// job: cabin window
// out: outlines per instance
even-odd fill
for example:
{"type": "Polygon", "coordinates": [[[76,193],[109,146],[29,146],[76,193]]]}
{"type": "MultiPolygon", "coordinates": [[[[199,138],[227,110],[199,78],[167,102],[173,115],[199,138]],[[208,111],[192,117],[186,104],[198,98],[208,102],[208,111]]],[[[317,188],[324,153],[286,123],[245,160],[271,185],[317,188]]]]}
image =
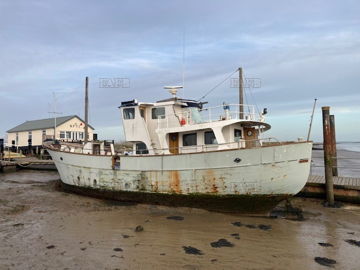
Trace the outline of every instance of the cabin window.
{"type": "Polygon", "coordinates": [[[156,108],[152,108],[152,119],[164,119],[165,117],[165,107],[154,107],[156,108]]]}
{"type": "Polygon", "coordinates": [[[60,139],[65,139],[65,131],[60,131],[60,139]]]}
{"type": "Polygon", "coordinates": [[[193,133],[189,134],[184,134],[183,137],[183,146],[192,146],[197,145],[197,135],[196,133],[193,133]]]}
{"type": "Polygon", "coordinates": [[[123,109],[123,118],[126,119],[134,119],[135,117],[135,109],[133,108],[127,108],[123,109]]]}
{"type": "Polygon", "coordinates": [[[139,143],[137,143],[136,146],[136,154],[147,154],[149,153],[145,143],[141,142],[139,143]]]}
{"type": "Polygon", "coordinates": [[[205,144],[217,144],[217,141],[215,135],[213,131],[206,131],[208,132],[204,132],[204,138],[205,144]]]}
{"type": "Polygon", "coordinates": [[[234,141],[237,142],[242,138],[242,130],[238,129],[234,129],[234,141]]]}

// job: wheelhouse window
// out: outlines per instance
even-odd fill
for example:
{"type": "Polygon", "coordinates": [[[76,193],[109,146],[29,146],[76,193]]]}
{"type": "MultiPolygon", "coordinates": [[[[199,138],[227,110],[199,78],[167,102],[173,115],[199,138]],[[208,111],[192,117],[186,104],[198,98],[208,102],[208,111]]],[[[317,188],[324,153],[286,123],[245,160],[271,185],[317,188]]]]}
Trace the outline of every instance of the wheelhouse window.
{"type": "Polygon", "coordinates": [[[242,130],[238,129],[234,129],[234,141],[237,142],[241,139],[242,139],[242,130]]]}
{"type": "Polygon", "coordinates": [[[197,145],[197,135],[196,133],[193,133],[189,134],[184,134],[183,137],[183,146],[192,146],[197,145]]]}
{"type": "Polygon", "coordinates": [[[60,139],[65,139],[65,131],[60,131],[60,139]]]}
{"type": "Polygon", "coordinates": [[[149,152],[147,148],[145,143],[141,142],[139,143],[137,143],[136,146],[136,154],[148,154],[149,152]]]}
{"type": "Polygon", "coordinates": [[[134,119],[135,117],[135,108],[124,108],[123,111],[123,118],[126,119],[134,119]]]}
{"type": "Polygon", "coordinates": [[[165,107],[154,107],[156,108],[152,108],[152,119],[165,119],[165,107]]]}
{"type": "Polygon", "coordinates": [[[215,135],[213,131],[208,131],[204,132],[204,138],[205,144],[217,144],[217,141],[215,135]]]}

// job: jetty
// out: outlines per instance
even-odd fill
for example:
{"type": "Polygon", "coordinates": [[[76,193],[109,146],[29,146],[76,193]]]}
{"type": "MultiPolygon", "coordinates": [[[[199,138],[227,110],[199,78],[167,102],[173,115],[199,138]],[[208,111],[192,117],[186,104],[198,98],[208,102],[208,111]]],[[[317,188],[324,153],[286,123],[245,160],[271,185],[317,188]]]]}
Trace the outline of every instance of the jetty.
{"type": "MultiPolygon", "coordinates": [[[[360,204],[360,178],[351,177],[333,176],[334,187],[334,196],[336,201],[355,203],[360,204]]],[[[309,175],[308,181],[306,185],[298,195],[301,196],[306,197],[325,198],[326,194],[326,181],[325,176],[317,175],[309,175]]]]}
{"type": "Polygon", "coordinates": [[[0,160],[0,172],[4,172],[12,170],[20,169],[24,169],[45,170],[56,170],[56,168],[53,161],[51,160],[40,160],[35,158],[29,157],[31,158],[24,158],[17,160],[0,160]]]}

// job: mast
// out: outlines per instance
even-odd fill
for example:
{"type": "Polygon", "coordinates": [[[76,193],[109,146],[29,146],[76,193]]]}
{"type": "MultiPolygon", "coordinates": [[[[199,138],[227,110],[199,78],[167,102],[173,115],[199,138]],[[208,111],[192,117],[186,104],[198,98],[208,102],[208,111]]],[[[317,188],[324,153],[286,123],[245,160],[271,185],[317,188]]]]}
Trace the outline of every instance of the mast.
{"type": "Polygon", "coordinates": [[[84,142],[87,143],[88,141],[88,77],[86,77],[85,82],[85,137],[84,142]]]}
{"type": "Polygon", "coordinates": [[[244,117],[244,106],[243,108],[244,102],[244,94],[243,77],[243,72],[242,67],[239,67],[238,72],[239,70],[239,119],[243,119],[244,117]]]}

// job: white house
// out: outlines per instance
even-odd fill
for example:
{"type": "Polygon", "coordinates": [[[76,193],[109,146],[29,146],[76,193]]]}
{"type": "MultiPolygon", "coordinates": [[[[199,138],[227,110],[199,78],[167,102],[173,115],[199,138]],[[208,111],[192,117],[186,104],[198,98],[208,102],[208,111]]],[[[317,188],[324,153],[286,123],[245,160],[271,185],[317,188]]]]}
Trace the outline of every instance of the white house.
{"type": "MultiPolygon", "coordinates": [[[[7,131],[7,146],[14,146],[18,148],[30,146],[29,145],[30,142],[32,146],[41,146],[45,139],[54,138],[55,124],[56,122],[56,134],[55,139],[63,141],[83,141],[85,132],[85,122],[81,118],[76,115],[71,115],[69,116],[57,117],[55,122],[55,118],[42,119],[38,120],[27,121],[7,131]]],[[[93,140],[93,133],[94,129],[90,124],[88,129],[89,133],[89,141],[93,140]]]]}

